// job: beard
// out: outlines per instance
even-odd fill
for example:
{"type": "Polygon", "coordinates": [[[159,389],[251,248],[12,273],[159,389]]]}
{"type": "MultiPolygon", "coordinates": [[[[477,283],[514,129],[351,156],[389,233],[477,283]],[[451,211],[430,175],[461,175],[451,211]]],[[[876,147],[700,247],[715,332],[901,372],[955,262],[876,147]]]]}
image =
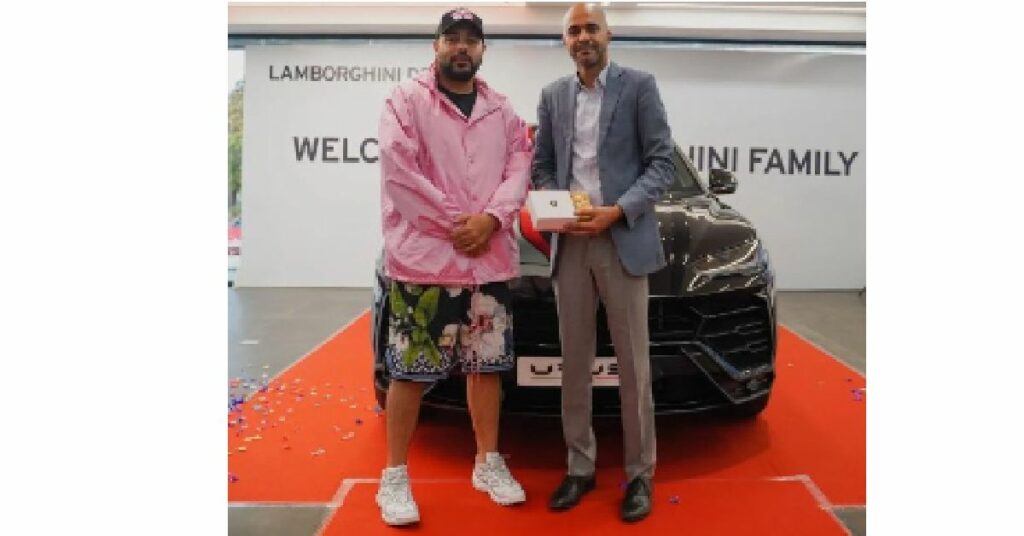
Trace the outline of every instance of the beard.
{"type": "Polygon", "coordinates": [[[442,72],[447,78],[461,82],[465,82],[472,79],[482,64],[482,60],[479,62],[474,62],[469,56],[459,56],[461,57],[451,58],[446,61],[442,61],[439,65],[442,72]],[[469,67],[460,69],[455,66],[455,61],[465,61],[469,63],[469,67]]]}
{"type": "Polygon", "coordinates": [[[602,63],[604,55],[604,50],[600,45],[596,44],[582,45],[575,48],[573,52],[573,60],[578,64],[580,64],[586,67],[592,67],[602,63]],[[584,56],[581,52],[590,51],[590,54],[584,56]]]}

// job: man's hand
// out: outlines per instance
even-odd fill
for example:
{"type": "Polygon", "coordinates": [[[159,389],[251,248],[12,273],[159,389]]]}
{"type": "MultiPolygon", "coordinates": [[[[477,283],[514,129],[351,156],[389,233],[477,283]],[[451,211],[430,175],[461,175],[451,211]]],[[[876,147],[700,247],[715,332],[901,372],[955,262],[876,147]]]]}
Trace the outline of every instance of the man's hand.
{"type": "Polygon", "coordinates": [[[580,236],[591,236],[599,234],[623,217],[623,212],[620,206],[616,204],[612,206],[604,206],[580,209],[576,210],[577,222],[567,224],[563,229],[564,233],[580,236]]]}
{"type": "Polygon", "coordinates": [[[450,236],[457,251],[471,257],[477,257],[487,252],[489,247],[489,240],[494,231],[499,227],[498,221],[493,215],[486,213],[481,213],[470,215],[460,215],[456,220],[456,227],[450,236]]]}

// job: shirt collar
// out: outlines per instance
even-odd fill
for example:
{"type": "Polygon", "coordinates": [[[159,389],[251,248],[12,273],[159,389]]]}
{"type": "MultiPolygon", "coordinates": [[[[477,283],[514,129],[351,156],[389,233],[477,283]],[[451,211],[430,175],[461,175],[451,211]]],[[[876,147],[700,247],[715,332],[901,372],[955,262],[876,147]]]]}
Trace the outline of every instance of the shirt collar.
{"type": "MultiPolygon", "coordinates": [[[[603,89],[606,85],[606,81],[607,79],[610,61],[602,70],[596,80],[595,87],[603,89]]],[[[585,88],[580,80],[578,72],[575,78],[576,86],[579,91],[585,88]]]]}

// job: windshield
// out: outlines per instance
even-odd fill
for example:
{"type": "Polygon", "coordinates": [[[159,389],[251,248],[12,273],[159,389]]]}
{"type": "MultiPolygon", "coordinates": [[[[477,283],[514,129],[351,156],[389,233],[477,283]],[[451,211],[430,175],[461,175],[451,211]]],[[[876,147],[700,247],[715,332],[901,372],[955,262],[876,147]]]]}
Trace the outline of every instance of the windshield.
{"type": "Polygon", "coordinates": [[[667,193],[675,194],[677,196],[688,197],[701,194],[703,193],[703,189],[698,182],[695,171],[693,167],[682,153],[677,145],[673,152],[673,161],[676,169],[675,178],[668,188],[667,193]]]}

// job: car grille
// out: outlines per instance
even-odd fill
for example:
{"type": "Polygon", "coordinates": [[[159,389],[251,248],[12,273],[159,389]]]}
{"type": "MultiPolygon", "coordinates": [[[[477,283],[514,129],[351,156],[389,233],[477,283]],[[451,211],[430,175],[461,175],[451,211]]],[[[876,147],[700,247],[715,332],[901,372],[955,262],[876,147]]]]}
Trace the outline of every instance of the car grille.
{"type": "MultiPolygon", "coordinates": [[[[770,363],[772,351],[772,325],[765,299],[749,291],[698,297],[652,297],[649,302],[649,326],[652,357],[681,356],[680,344],[702,342],[737,369],[745,369],[770,363]]],[[[514,336],[517,354],[525,356],[560,356],[558,321],[553,298],[515,301],[513,318],[514,336]]],[[[597,356],[614,356],[614,351],[608,331],[604,308],[599,305],[597,323],[597,356]]]]}
{"type": "MultiPolygon", "coordinates": [[[[691,374],[664,376],[652,381],[652,393],[657,413],[685,413],[730,405],[727,399],[694,370],[691,374]]],[[[502,374],[502,412],[513,413],[559,415],[561,411],[561,393],[558,387],[540,387],[516,388],[515,374],[511,371],[502,374]]],[[[431,385],[423,400],[431,406],[466,409],[466,394],[465,379],[457,374],[431,385]]],[[[620,416],[619,390],[613,387],[599,387],[593,389],[593,400],[592,411],[594,416],[620,416]]],[[[651,361],[655,368],[670,367],[665,358],[651,361]]],[[[677,356],[672,361],[683,363],[677,356]]],[[[687,368],[693,368],[688,364],[681,364],[687,368]]]]}
{"type": "Polygon", "coordinates": [[[700,316],[700,324],[698,330],[698,338],[736,369],[743,370],[767,364],[771,361],[773,345],[773,330],[765,299],[749,293],[738,293],[730,295],[722,295],[703,299],[691,308],[700,316]]]}
{"type": "Polygon", "coordinates": [[[515,299],[513,306],[513,339],[515,343],[516,352],[521,355],[552,356],[561,355],[558,350],[559,342],[558,319],[554,298],[540,299],[515,299]]]}

